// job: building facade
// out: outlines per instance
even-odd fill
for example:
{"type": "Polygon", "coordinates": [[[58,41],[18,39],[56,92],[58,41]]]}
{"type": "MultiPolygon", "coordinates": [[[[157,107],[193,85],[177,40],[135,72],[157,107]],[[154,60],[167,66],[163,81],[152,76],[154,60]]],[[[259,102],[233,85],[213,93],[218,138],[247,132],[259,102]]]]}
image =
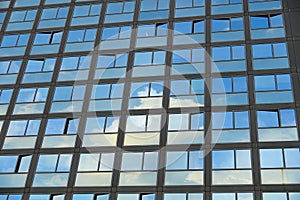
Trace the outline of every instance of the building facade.
{"type": "Polygon", "coordinates": [[[249,200],[300,200],[300,154],[299,150],[300,100],[300,29],[298,23],[300,16],[300,2],[295,0],[0,0],[0,196],[0,200],[249,200]]]}

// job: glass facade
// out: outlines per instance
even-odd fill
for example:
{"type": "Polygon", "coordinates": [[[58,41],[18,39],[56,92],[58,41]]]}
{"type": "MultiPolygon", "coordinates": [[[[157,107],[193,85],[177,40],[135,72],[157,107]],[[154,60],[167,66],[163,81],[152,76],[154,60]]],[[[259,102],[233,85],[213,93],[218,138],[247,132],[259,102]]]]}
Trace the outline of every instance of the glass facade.
{"type": "Polygon", "coordinates": [[[294,0],[12,0],[0,0],[0,200],[300,200],[300,92],[300,59],[300,31],[295,20],[300,18],[300,3],[294,0]]]}

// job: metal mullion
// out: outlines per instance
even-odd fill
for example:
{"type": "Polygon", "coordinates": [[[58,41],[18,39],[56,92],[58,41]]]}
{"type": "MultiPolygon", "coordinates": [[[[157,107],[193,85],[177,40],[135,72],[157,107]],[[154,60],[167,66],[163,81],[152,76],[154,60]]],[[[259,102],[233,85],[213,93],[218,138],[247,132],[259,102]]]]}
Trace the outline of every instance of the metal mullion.
{"type": "Polygon", "coordinates": [[[206,108],[204,114],[204,127],[203,132],[204,130],[205,139],[204,143],[199,147],[204,149],[203,150],[204,155],[207,155],[203,159],[204,166],[203,167],[203,180],[204,184],[203,199],[206,200],[210,200],[212,195],[211,194],[211,190],[210,186],[212,185],[212,162],[211,141],[211,135],[212,129],[211,125],[212,115],[211,107],[212,109],[211,101],[212,81],[211,75],[212,73],[211,69],[212,63],[211,54],[212,56],[212,45],[211,41],[212,29],[212,20],[217,18],[211,15],[211,0],[206,0],[205,3],[205,44],[204,48],[206,52],[204,61],[205,63],[205,76],[203,78],[205,82],[204,95],[204,107],[206,108]]]}
{"type": "MultiPolygon", "coordinates": [[[[57,156],[58,156],[56,162],[55,170],[54,173],[56,173],[57,172],[58,164],[59,166],[60,156],[62,154],[58,153],[57,156]]],[[[55,154],[54,153],[54,155],[55,155],[55,154]]]]}
{"type": "MultiPolygon", "coordinates": [[[[146,114],[145,116],[146,116],[145,124],[145,128],[144,131],[147,132],[148,130],[147,131],[148,127],[148,122],[150,114],[146,114]]],[[[142,116],[143,116],[143,115],[142,114],[142,116]]]]}
{"type": "Polygon", "coordinates": [[[97,169],[98,173],[100,171],[100,167],[102,158],[102,153],[99,153],[98,160],[98,164],[97,169]]]}
{"type": "Polygon", "coordinates": [[[284,146],[282,149],[281,147],[281,151],[283,162],[283,168],[286,169],[287,168],[286,165],[285,155],[284,148],[285,150],[284,146]]]}

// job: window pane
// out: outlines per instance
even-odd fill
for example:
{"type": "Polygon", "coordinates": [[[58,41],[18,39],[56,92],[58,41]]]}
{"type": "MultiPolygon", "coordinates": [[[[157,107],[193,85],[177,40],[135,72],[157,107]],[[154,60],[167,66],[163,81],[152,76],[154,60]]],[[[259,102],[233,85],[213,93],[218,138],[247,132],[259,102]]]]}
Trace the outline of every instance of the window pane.
{"type": "Polygon", "coordinates": [[[251,18],[250,16],[251,24],[251,28],[255,29],[262,28],[267,28],[269,27],[268,16],[252,16],[251,18]]]}
{"type": "Polygon", "coordinates": [[[230,30],[230,20],[228,19],[219,19],[217,20],[212,20],[212,30],[213,32],[222,31],[226,31],[230,30]]]}
{"type": "Polygon", "coordinates": [[[225,150],[223,151],[213,151],[212,154],[212,165],[213,169],[230,169],[234,168],[234,151],[232,150],[225,150]]]}
{"type": "Polygon", "coordinates": [[[295,111],[293,110],[280,110],[280,116],[281,126],[296,126],[295,111]]]}
{"type": "Polygon", "coordinates": [[[251,168],[251,155],[250,150],[237,150],[236,153],[236,167],[239,168],[251,168]]]}
{"type": "Polygon", "coordinates": [[[261,149],[260,152],[260,164],[262,168],[282,168],[283,166],[283,159],[282,150],[280,149],[261,149]]]}
{"type": "Polygon", "coordinates": [[[167,152],[167,158],[166,165],[166,169],[169,170],[187,169],[187,152],[167,152]]]}
{"type": "Polygon", "coordinates": [[[279,125],[278,116],[278,112],[276,111],[257,111],[258,125],[258,127],[278,127],[279,125]]]}
{"type": "Polygon", "coordinates": [[[285,159],[285,161],[286,167],[291,168],[295,167],[299,168],[300,166],[300,149],[298,148],[290,148],[288,149],[284,149],[285,159]]]}
{"type": "Polygon", "coordinates": [[[272,57],[272,49],[270,44],[256,44],[258,45],[253,45],[252,47],[253,53],[252,51],[253,55],[253,58],[259,58],[272,57]]]}
{"type": "Polygon", "coordinates": [[[254,77],[255,81],[255,90],[258,91],[274,90],[276,89],[274,76],[256,76],[254,77]]]}
{"type": "Polygon", "coordinates": [[[141,153],[123,153],[122,161],[121,170],[127,170],[125,171],[132,170],[141,170],[142,168],[142,164],[143,154],[141,153]]]}
{"type": "Polygon", "coordinates": [[[56,165],[58,157],[58,155],[41,155],[39,158],[37,169],[36,171],[39,172],[54,172],[56,169],[56,165]]]}
{"type": "Polygon", "coordinates": [[[60,158],[58,163],[57,170],[59,172],[68,172],[70,169],[72,159],[72,155],[60,155],[60,158]]]}
{"type": "Polygon", "coordinates": [[[190,155],[189,160],[189,169],[203,169],[203,152],[201,151],[191,151],[189,157],[190,155]]]}

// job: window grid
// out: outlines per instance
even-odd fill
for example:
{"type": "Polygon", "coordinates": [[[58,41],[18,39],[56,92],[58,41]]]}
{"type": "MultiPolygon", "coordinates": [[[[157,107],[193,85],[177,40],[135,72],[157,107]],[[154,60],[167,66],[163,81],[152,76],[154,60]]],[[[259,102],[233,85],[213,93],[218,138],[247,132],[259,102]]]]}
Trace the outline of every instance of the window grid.
{"type": "MultiPolygon", "coordinates": [[[[285,144],[288,145],[293,145],[291,144],[285,144]]],[[[247,55],[247,57],[248,57],[248,56],[247,55]]]]}

